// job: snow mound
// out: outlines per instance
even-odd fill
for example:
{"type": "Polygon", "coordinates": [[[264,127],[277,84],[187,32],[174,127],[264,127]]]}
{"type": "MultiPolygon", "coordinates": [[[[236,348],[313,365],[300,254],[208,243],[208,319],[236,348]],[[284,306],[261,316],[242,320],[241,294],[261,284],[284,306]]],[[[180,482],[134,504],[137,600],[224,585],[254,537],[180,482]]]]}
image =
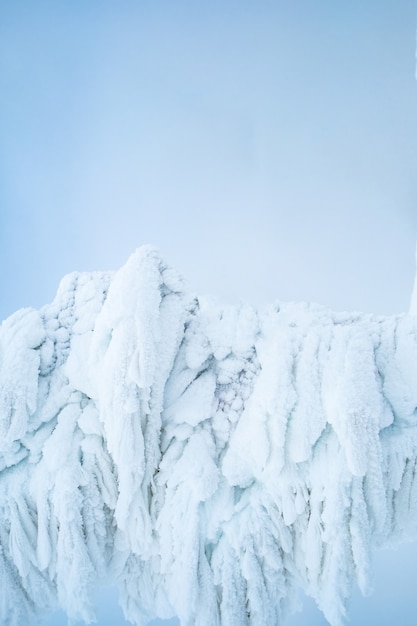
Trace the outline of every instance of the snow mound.
{"type": "Polygon", "coordinates": [[[168,267],[153,248],[140,248],[118,273],[75,273],[63,279],[55,301],[39,311],[25,308],[4,321],[0,329],[0,573],[1,588],[0,623],[21,626],[61,605],[71,619],[94,620],[94,595],[99,584],[111,579],[119,586],[120,600],[127,619],[142,626],[153,618],[177,615],[184,626],[277,626],[296,605],[300,588],[313,597],[332,626],[342,625],[355,581],[364,593],[369,592],[372,552],[376,546],[417,537],[417,318],[412,316],[383,317],[355,314],[337,314],[316,305],[286,304],[259,312],[248,306],[223,306],[189,293],[177,273],[168,267]]]}

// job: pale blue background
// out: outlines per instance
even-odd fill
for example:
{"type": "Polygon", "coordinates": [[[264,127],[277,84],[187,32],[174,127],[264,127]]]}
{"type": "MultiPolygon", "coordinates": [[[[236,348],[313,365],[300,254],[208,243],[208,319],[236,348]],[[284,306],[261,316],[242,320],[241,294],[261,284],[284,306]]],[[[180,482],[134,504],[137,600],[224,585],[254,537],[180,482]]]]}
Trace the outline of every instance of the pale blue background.
{"type": "MultiPolygon", "coordinates": [[[[141,243],[154,243],[197,291],[215,293],[227,301],[314,300],[335,308],[391,313],[407,310],[414,273],[414,247],[417,230],[417,95],[414,77],[416,2],[408,0],[274,0],[213,0],[207,1],[107,0],[0,0],[0,319],[22,306],[40,306],[52,299],[62,275],[72,270],[115,269],[141,243]]],[[[414,625],[417,606],[417,549],[406,545],[398,554],[378,556],[374,596],[366,600],[354,598],[351,624],[414,625]]],[[[107,594],[100,597],[100,626],[125,624],[112,598],[107,603],[107,594]]],[[[325,624],[311,605],[288,623],[292,626],[325,624]]],[[[58,615],[47,622],[50,626],[65,623],[58,615]]]]}

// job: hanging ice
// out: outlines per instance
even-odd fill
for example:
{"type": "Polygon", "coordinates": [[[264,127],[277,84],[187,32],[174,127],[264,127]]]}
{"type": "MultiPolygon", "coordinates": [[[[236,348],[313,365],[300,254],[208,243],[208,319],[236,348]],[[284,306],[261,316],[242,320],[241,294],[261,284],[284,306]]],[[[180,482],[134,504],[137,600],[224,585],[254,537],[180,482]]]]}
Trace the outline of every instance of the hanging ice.
{"type": "Polygon", "coordinates": [[[164,263],[153,249],[141,248],[118,273],[73,274],[64,278],[54,302],[40,310],[22,309],[3,323],[0,332],[0,623],[20,626],[60,604],[71,618],[89,620],[94,618],[94,588],[110,576],[119,587],[125,616],[137,624],[146,624],[152,617],[177,615],[185,626],[277,626],[296,603],[299,588],[314,598],[332,626],[343,623],[353,583],[368,591],[372,549],[387,542],[415,538],[417,529],[417,318],[412,316],[382,317],[333,313],[316,305],[287,304],[258,313],[248,306],[224,307],[189,294],[177,274],[164,263]]]}

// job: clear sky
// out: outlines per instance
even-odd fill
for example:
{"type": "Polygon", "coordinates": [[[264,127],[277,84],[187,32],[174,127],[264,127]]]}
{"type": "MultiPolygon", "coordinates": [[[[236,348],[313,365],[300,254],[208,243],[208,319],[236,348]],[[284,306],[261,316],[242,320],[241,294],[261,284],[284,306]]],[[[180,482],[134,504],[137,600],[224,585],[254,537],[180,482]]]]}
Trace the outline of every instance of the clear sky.
{"type": "MultiPolygon", "coordinates": [[[[241,299],[260,304],[273,300],[314,300],[338,309],[395,313],[407,310],[414,274],[414,250],[417,231],[417,89],[415,79],[416,0],[213,0],[202,2],[179,0],[2,0],[0,12],[0,319],[23,306],[40,306],[52,299],[61,276],[72,270],[118,269],[138,244],[153,243],[186,276],[192,288],[236,303],[241,299]]],[[[365,602],[355,601],[351,626],[393,624],[392,607],[401,626],[414,625],[417,592],[410,582],[417,579],[417,549],[407,546],[396,557],[379,559],[375,596],[365,602]]],[[[291,626],[325,624],[312,612],[296,617],[291,626]]],[[[111,610],[105,608],[99,624],[104,626],[111,610]]]]}

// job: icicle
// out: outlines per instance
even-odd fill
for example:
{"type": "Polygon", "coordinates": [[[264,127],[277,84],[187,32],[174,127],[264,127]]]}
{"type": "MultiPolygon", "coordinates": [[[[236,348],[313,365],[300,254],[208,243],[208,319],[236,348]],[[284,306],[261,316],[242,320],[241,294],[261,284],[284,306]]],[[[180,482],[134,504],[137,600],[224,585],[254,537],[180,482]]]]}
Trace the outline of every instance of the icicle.
{"type": "Polygon", "coordinates": [[[417,537],[417,318],[411,315],[388,318],[346,313],[336,314],[316,305],[284,304],[259,313],[248,306],[224,307],[212,300],[189,295],[180,277],[163,262],[154,248],[139,249],[118,273],[71,274],[62,281],[55,301],[40,311],[20,310],[0,327],[0,540],[0,622],[6,626],[18,626],[60,604],[72,619],[94,619],[93,599],[97,585],[112,578],[119,587],[121,603],[127,618],[144,626],[152,617],[178,615],[184,625],[277,626],[294,607],[298,588],[312,596],[333,626],[343,623],[354,583],[366,594],[370,588],[372,550],[382,544],[417,537]]]}

